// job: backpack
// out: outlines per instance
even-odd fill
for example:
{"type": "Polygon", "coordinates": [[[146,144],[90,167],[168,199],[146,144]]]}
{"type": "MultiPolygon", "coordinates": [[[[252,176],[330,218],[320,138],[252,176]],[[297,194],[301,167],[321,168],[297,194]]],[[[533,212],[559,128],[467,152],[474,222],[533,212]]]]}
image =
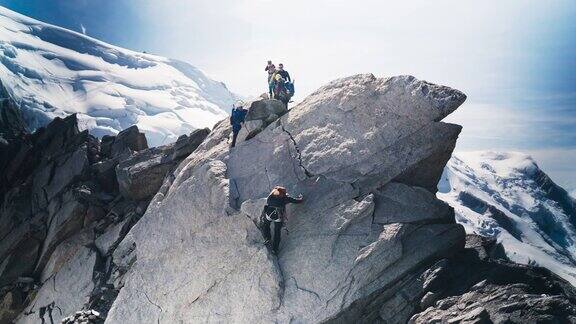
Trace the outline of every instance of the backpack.
{"type": "Polygon", "coordinates": [[[294,95],[295,91],[294,82],[286,82],[285,85],[285,87],[289,93],[290,97],[292,97],[294,95]]]}

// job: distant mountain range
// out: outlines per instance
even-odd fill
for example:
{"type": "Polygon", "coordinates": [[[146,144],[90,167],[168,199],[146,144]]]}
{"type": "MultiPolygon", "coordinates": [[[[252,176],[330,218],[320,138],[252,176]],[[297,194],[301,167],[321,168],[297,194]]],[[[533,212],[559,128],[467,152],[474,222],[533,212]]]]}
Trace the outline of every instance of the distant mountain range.
{"type": "Polygon", "coordinates": [[[531,157],[520,153],[474,152],[476,153],[456,153],[447,165],[438,187],[438,197],[447,202],[455,209],[457,221],[465,226],[467,232],[496,238],[504,245],[508,257],[515,262],[538,265],[549,269],[575,285],[576,279],[576,200],[565,190],[556,184],[542,171],[531,157]]]}
{"type": "Polygon", "coordinates": [[[175,141],[179,135],[189,133],[195,129],[213,126],[219,120],[225,118],[236,97],[223,83],[212,80],[195,67],[183,62],[154,55],[136,52],[110,45],[79,33],[41,22],[0,7],[0,80],[22,108],[26,122],[32,130],[45,125],[55,117],[63,117],[77,112],[82,127],[88,129],[97,136],[114,135],[123,129],[135,124],[145,133],[151,146],[175,141]]]}

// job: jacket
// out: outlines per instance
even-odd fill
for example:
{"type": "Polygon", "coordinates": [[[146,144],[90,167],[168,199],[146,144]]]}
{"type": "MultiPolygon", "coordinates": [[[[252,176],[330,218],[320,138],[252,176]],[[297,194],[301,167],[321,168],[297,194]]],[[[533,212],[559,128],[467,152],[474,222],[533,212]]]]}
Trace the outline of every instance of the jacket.
{"type": "Polygon", "coordinates": [[[268,221],[277,222],[285,222],[285,206],[289,203],[300,203],[304,201],[301,199],[293,198],[287,195],[285,196],[280,196],[268,195],[266,206],[264,208],[265,213],[268,221]]]}
{"type": "Polygon", "coordinates": [[[291,82],[291,80],[290,76],[288,72],[284,70],[278,70],[276,73],[282,76],[282,78],[288,81],[289,82],[291,82]]]}
{"type": "Polygon", "coordinates": [[[233,130],[233,132],[237,132],[240,131],[241,127],[241,123],[244,122],[247,112],[245,109],[233,108],[231,113],[230,120],[233,130]]]}

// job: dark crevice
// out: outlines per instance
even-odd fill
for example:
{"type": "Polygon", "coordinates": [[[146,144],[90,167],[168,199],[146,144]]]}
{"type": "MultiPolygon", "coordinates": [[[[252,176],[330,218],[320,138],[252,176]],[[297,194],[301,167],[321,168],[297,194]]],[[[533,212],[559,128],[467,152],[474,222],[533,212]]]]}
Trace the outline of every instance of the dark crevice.
{"type": "Polygon", "coordinates": [[[145,296],[149,303],[153,305],[159,309],[160,311],[160,315],[158,316],[157,323],[159,324],[160,322],[160,317],[163,312],[163,310],[161,306],[155,303],[149,298],[148,294],[144,291],[141,292],[145,295],[145,296]]]}
{"type": "Polygon", "coordinates": [[[300,290],[308,293],[314,295],[317,299],[321,300],[321,299],[318,293],[309,289],[304,288],[298,285],[296,278],[292,277],[290,278],[293,280],[296,287],[296,288],[300,290]]]}
{"type": "Polygon", "coordinates": [[[310,178],[314,177],[314,175],[306,169],[307,168],[303,165],[302,156],[301,152],[295,139],[292,135],[284,126],[281,121],[280,119],[279,122],[280,126],[284,132],[288,135],[294,146],[296,151],[296,155],[295,158],[297,159],[299,167],[302,168],[302,169],[307,177],[310,178]]]}

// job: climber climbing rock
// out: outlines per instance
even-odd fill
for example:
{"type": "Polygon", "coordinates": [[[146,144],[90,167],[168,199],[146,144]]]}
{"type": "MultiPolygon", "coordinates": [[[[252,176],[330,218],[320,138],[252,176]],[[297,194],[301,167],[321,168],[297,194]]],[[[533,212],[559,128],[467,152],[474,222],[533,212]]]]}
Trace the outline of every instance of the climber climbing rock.
{"type": "Polygon", "coordinates": [[[230,118],[230,122],[232,126],[233,137],[232,140],[231,147],[235,147],[236,141],[238,134],[241,129],[244,122],[247,111],[243,106],[245,105],[242,101],[238,101],[233,107],[230,118]]]}
{"type": "Polygon", "coordinates": [[[285,206],[289,203],[303,203],[303,198],[301,194],[296,198],[290,197],[287,193],[285,188],[277,185],[271,192],[267,198],[266,204],[262,212],[260,222],[260,227],[267,246],[270,247],[273,254],[277,255],[281,237],[281,230],[286,220],[285,206]],[[271,236],[271,231],[270,227],[273,222],[274,226],[274,237],[271,236]]]}
{"type": "Polygon", "coordinates": [[[269,95],[272,100],[273,96],[274,82],[273,77],[276,72],[276,68],[274,64],[273,64],[271,60],[269,60],[265,69],[268,73],[268,79],[269,95]]]}

